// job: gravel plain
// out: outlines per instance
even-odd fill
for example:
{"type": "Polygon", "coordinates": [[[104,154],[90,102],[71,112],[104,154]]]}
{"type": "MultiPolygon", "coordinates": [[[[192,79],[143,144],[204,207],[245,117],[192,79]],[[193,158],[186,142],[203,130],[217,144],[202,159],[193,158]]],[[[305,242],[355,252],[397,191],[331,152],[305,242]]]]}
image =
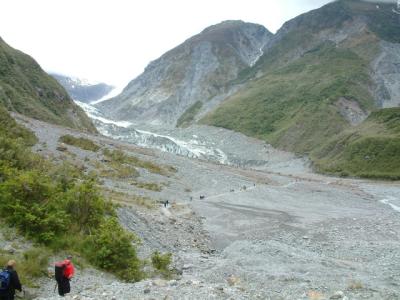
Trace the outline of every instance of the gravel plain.
{"type": "MultiPolygon", "coordinates": [[[[18,120],[34,131],[40,140],[34,150],[55,160],[66,158],[79,162],[102,159],[98,154],[68,146],[69,155],[57,151],[58,137],[67,133],[90,138],[103,147],[120,149],[156,163],[173,166],[179,171],[168,177],[140,171],[142,180],[165,183],[162,192],[142,190],[123,181],[103,180],[106,186],[127,194],[137,194],[154,198],[157,207],[150,210],[133,204],[122,207],[119,211],[120,222],[128,229],[137,233],[144,243],[138,251],[144,258],[156,249],[174,253],[174,267],[180,275],[172,280],[154,278],[132,284],[120,282],[112,276],[93,269],[79,270],[72,284],[72,294],[64,299],[313,299],[400,299],[400,183],[337,178],[312,173],[306,161],[268,147],[269,155],[274,154],[268,165],[227,165],[179,156],[165,152],[142,148],[98,135],[92,136],[18,116],[18,120]],[[164,209],[159,201],[169,200],[171,205],[164,209]]],[[[55,281],[43,279],[42,288],[33,292],[38,299],[57,299],[53,292],[55,281]]],[[[246,146],[240,138],[241,151],[264,146],[247,138],[246,146]]],[[[223,141],[228,133],[212,128],[216,139],[223,141]]],[[[229,137],[229,147],[235,148],[234,139],[229,137]]]]}

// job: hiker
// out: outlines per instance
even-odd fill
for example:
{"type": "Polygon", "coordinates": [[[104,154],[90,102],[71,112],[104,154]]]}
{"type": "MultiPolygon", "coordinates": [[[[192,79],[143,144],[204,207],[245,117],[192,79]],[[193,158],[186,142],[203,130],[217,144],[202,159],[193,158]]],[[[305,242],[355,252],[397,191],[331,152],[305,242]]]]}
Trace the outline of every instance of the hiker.
{"type": "Polygon", "coordinates": [[[0,300],[14,300],[15,294],[15,290],[20,290],[18,291],[22,292],[22,287],[19,279],[18,274],[15,269],[16,264],[16,260],[9,260],[6,267],[3,271],[0,272],[0,300]]]}
{"type": "Polygon", "coordinates": [[[64,260],[55,264],[55,278],[57,282],[58,288],[58,292],[60,296],[64,296],[66,294],[70,292],[70,281],[74,275],[74,266],[71,261],[72,257],[73,256],[69,256],[64,260]]]}

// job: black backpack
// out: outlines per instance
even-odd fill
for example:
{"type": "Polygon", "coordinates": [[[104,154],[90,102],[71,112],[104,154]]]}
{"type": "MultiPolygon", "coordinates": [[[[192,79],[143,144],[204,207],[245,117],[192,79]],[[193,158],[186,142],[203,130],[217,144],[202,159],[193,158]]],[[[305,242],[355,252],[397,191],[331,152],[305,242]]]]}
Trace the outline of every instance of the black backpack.
{"type": "Polygon", "coordinates": [[[65,264],[61,263],[56,263],[55,266],[55,280],[57,281],[61,281],[63,279],[64,275],[65,264]]]}

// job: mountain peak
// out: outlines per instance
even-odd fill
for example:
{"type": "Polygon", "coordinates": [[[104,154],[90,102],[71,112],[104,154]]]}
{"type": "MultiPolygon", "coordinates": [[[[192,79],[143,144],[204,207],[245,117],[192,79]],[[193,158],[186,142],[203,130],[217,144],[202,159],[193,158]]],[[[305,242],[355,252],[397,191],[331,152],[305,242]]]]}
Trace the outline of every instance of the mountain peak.
{"type": "Polygon", "coordinates": [[[130,82],[120,95],[99,105],[112,118],[122,119],[133,122],[159,124],[174,126],[182,121],[183,116],[189,114],[191,118],[204,109],[210,109],[219,103],[224,98],[214,98],[223,93],[228,92],[228,83],[236,79],[239,73],[255,63],[263,53],[262,48],[269,42],[273,35],[264,26],[237,20],[228,20],[208,27],[198,34],[188,39],[149,64],[142,75],[130,82]]]}

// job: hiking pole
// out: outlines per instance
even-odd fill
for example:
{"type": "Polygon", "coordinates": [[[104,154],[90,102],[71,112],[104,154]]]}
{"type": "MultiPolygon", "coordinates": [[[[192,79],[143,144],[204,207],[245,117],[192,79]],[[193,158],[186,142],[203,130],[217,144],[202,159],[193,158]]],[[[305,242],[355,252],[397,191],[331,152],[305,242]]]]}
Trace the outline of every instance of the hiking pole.
{"type": "Polygon", "coordinates": [[[55,294],[57,286],[57,281],[55,284],[54,291],[55,294]]]}

